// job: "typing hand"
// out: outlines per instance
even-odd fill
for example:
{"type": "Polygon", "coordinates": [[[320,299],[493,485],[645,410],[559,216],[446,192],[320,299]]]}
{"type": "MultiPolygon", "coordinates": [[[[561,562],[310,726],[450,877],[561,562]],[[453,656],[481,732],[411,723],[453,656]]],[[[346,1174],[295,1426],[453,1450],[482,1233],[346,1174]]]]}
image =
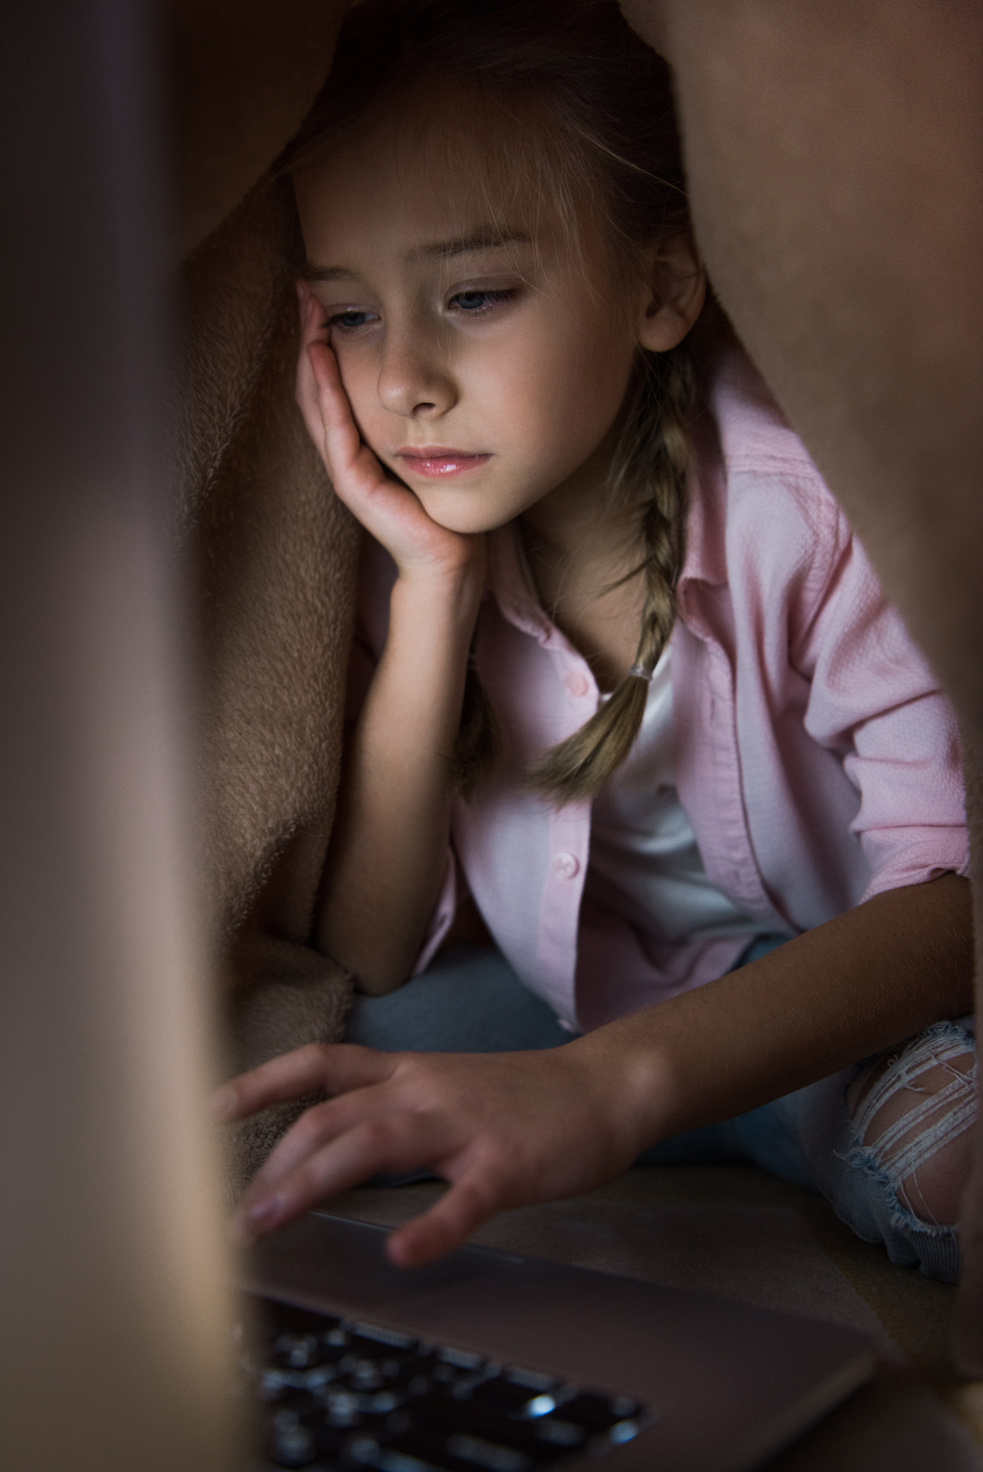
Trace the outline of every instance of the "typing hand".
{"type": "Polygon", "coordinates": [[[433,1054],[385,1053],[352,1045],[311,1045],[276,1059],[232,1081],[216,1094],[216,1112],[229,1122],[271,1105],[321,1090],[333,1097],[308,1109],[277,1146],[246,1192],[234,1221],[234,1231],[244,1241],[266,1234],[329,1198],[381,1172],[402,1172],[427,1167],[451,1184],[437,1205],[391,1234],[388,1250],[393,1262],[408,1267],[428,1262],[459,1246],[474,1229],[500,1209],[576,1195],[600,1185],[627,1169],[648,1141],[641,1136],[627,1081],[588,1037],[549,1051],[499,1054],[433,1054]]]}
{"type": "Polygon", "coordinates": [[[401,575],[423,572],[457,573],[476,564],[483,567],[484,535],[465,535],[447,530],[428,516],[415,494],[388,474],[370,447],[363,442],[344,388],[335,354],[329,345],[330,329],[325,310],[305,282],[298,282],[301,323],[301,345],[296,378],[296,397],[311,437],[331,477],[336,492],[371,535],[393,556],[401,575]]]}

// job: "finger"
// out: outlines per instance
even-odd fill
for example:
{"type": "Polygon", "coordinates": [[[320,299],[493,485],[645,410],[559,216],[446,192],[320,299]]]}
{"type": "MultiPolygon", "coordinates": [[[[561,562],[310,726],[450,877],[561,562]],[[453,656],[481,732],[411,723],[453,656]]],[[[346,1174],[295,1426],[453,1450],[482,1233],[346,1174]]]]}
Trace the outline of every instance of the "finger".
{"type": "Polygon", "coordinates": [[[222,1086],[212,1097],[212,1109],[219,1119],[228,1122],[243,1118],[273,1104],[299,1099],[312,1092],[319,1091],[335,1094],[377,1083],[391,1076],[400,1055],[385,1053],[351,1044],[311,1044],[274,1059],[222,1086]]]}
{"type": "Polygon", "coordinates": [[[335,354],[326,342],[312,340],[307,345],[306,355],[311,367],[322,423],[326,451],[337,475],[353,469],[363,447],[342,382],[335,354]]]}
{"type": "MultiPolygon", "coordinates": [[[[317,303],[306,287],[308,295],[300,300],[300,343],[295,382],[295,397],[300,408],[309,434],[324,458],[324,428],[317,386],[307,349],[315,339],[317,324],[317,303]]],[[[303,284],[298,282],[298,292],[303,284]]]]}
{"type": "Polygon", "coordinates": [[[308,433],[326,469],[327,459],[325,451],[324,428],[319,399],[311,365],[305,348],[298,359],[295,384],[295,398],[300,410],[308,433]]]}
{"type": "Polygon", "coordinates": [[[306,347],[307,343],[318,336],[324,341],[328,339],[327,316],[326,310],[315,295],[310,284],[299,278],[296,283],[300,319],[302,344],[306,347]]]}
{"type": "Polygon", "coordinates": [[[258,1199],[275,1188],[281,1180],[324,1147],[343,1134],[371,1121],[395,1116],[396,1112],[387,1082],[380,1085],[356,1088],[327,1101],[310,1107],[295,1121],[260,1168],[244,1195],[243,1200],[247,1203],[258,1199]]]}
{"type": "Polygon", "coordinates": [[[315,340],[308,345],[307,354],[316,386],[317,410],[321,417],[321,453],[336,492],[368,529],[385,543],[385,532],[391,514],[412,498],[411,494],[388,478],[379,460],[362,438],[343,385],[337,360],[328,344],[315,340]]]}
{"type": "Polygon", "coordinates": [[[367,489],[383,478],[381,469],[363,444],[342,384],[335,355],[327,342],[313,337],[305,340],[298,364],[296,384],[296,397],[306,425],[339,494],[364,479],[367,489]],[[360,469],[369,471],[368,475],[359,475],[360,469]]]}
{"type": "Polygon", "coordinates": [[[302,322],[303,345],[305,349],[315,342],[330,346],[330,330],[325,309],[313,293],[309,292],[306,305],[306,310],[302,322]]]}
{"type": "Polygon", "coordinates": [[[278,1182],[275,1190],[245,1200],[233,1219],[232,1231],[240,1240],[247,1241],[280,1227],[332,1196],[350,1188],[383,1171],[404,1171],[434,1165],[433,1123],[418,1116],[406,1114],[396,1119],[367,1121],[346,1132],[308,1158],[278,1182]]]}
{"type": "Polygon", "coordinates": [[[504,1189],[484,1164],[476,1161],[466,1174],[456,1181],[438,1202],[426,1212],[392,1233],[387,1243],[387,1252],[393,1262],[402,1267],[420,1266],[442,1256],[463,1244],[475,1229],[506,1205],[504,1189]]]}
{"type": "Polygon", "coordinates": [[[298,367],[306,374],[309,391],[315,401],[317,396],[306,351],[315,342],[330,347],[330,330],[325,309],[305,283],[298,283],[298,304],[300,323],[300,344],[298,367]]]}

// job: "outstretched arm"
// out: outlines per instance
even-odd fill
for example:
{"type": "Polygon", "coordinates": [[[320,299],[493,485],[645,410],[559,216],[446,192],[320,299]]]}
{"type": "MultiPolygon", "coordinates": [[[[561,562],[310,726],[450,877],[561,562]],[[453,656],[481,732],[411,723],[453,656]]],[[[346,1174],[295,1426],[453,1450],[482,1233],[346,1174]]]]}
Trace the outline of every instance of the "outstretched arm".
{"type": "Polygon", "coordinates": [[[383,1053],[347,1045],[307,1048],[279,1058],[227,1085],[217,1100],[223,1118],[233,1119],[318,1089],[332,1097],[307,1111],[277,1147],[246,1194],[237,1220],[243,1235],[260,1235],[380,1171],[430,1167],[452,1184],[440,1203],[392,1236],[389,1253],[404,1266],[425,1262],[455,1247],[480,1223],[503,1208],[579,1194],[623,1172],[644,1149],[672,1135],[738,1114],[899,1042],[941,1017],[964,1014],[971,1001],[972,949],[968,883],[951,873],[935,881],[884,893],[735,973],[547,1052],[474,1055],[383,1053]]]}

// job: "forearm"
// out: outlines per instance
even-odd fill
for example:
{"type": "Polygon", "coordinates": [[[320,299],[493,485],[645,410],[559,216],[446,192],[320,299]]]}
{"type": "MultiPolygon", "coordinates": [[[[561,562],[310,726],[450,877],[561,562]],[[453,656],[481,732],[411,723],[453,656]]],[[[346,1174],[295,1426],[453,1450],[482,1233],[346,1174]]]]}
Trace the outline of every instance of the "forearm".
{"type": "Polygon", "coordinates": [[[247,1194],[238,1228],[249,1237],[283,1225],[324,1199],[377,1173],[431,1167],[450,1182],[450,1189],[427,1214],[403,1226],[390,1242],[390,1255],[406,1267],[428,1261],[455,1247],[495,1210],[582,1194],[626,1169],[645,1147],[687,1129],[734,1115],[899,1041],[937,1018],[964,1012],[970,997],[970,931],[967,882],[950,877],[884,895],[720,981],[546,1052],[483,1054],[392,1054],[354,1047],[305,1048],[233,1081],[216,1103],[228,1120],[319,1090],[328,1094],[279,1145],[247,1194]]]}
{"type": "Polygon", "coordinates": [[[737,1115],[895,1044],[939,1019],[972,1010],[973,948],[969,882],[951,874],[929,883],[888,892],[801,936],[759,960],[708,985],[607,1026],[571,1045],[589,1054],[592,1068],[620,1070],[638,1121],[640,1149],[678,1133],[737,1115]]]}
{"type": "Polygon", "coordinates": [[[388,992],[405,980],[417,952],[439,890],[448,842],[451,795],[451,760],[460,717],[467,658],[481,591],[479,570],[465,569],[443,578],[398,579],[392,593],[388,639],[352,743],[327,865],[317,937],[318,946],[354,972],[364,991],[388,992]]]}

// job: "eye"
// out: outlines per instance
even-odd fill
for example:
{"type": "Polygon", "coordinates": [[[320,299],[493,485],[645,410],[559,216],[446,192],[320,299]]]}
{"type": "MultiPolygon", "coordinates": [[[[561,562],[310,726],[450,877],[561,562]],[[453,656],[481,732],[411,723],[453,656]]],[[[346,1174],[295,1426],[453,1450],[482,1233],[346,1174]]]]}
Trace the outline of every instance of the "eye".
{"type": "Polygon", "coordinates": [[[347,308],[329,315],[327,325],[332,330],[338,330],[344,333],[350,333],[372,324],[378,320],[377,315],[365,309],[347,308]]]}
{"type": "Polygon", "coordinates": [[[483,315],[514,299],[518,293],[515,289],[473,289],[459,292],[450,298],[449,307],[472,317],[483,315]]]}

